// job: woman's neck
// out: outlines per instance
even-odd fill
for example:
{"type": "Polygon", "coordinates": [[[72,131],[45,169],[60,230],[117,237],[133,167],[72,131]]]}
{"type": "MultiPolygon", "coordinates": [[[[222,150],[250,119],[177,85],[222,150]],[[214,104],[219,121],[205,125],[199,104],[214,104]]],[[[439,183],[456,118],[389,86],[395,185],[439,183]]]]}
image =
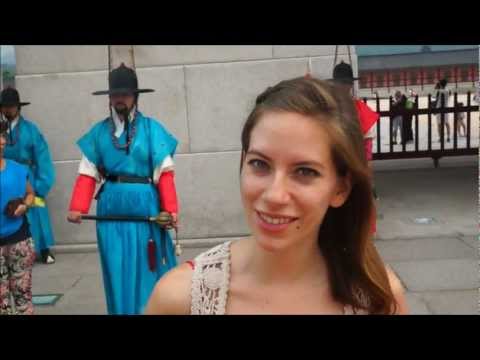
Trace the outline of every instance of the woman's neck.
{"type": "Polygon", "coordinates": [[[288,284],[309,279],[321,277],[327,279],[328,273],[326,263],[318,245],[316,238],[309,241],[303,241],[302,243],[280,251],[269,251],[262,248],[254,238],[251,238],[249,249],[250,249],[248,258],[245,264],[248,271],[254,274],[256,279],[262,283],[279,283],[288,284]]]}
{"type": "Polygon", "coordinates": [[[4,158],[0,156],[0,171],[4,170],[5,166],[6,166],[6,162],[4,158]]]}

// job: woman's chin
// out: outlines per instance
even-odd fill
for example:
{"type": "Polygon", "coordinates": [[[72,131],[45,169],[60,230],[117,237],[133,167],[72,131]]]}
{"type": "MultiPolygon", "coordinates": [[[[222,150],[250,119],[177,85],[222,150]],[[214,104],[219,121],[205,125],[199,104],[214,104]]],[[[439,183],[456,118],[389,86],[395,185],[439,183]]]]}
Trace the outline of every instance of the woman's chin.
{"type": "Polygon", "coordinates": [[[288,239],[281,236],[275,236],[258,233],[255,236],[256,242],[259,247],[268,252],[278,252],[283,250],[289,247],[289,243],[288,239]]]}

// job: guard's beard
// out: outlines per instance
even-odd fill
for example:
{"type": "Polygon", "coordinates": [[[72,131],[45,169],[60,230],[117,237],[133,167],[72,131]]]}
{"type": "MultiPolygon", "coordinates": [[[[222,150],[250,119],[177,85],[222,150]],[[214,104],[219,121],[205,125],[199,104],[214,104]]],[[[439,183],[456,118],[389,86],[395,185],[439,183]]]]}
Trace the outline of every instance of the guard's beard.
{"type": "Polygon", "coordinates": [[[119,103],[114,106],[116,112],[122,119],[123,120],[127,119],[130,112],[130,110],[125,104],[121,103],[119,103]]]}
{"type": "Polygon", "coordinates": [[[12,121],[17,117],[18,113],[13,114],[11,113],[8,113],[4,114],[4,116],[7,120],[11,122],[12,121]]]}

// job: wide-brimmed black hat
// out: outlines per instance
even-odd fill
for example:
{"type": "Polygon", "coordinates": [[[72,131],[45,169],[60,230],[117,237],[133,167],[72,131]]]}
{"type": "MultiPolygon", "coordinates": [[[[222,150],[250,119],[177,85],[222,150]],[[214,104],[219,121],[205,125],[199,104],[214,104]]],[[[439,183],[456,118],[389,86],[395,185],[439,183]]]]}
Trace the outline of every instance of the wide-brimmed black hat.
{"type": "Polygon", "coordinates": [[[15,89],[10,87],[6,87],[0,94],[0,106],[25,106],[30,104],[30,102],[21,102],[20,99],[19,92],[15,89]]]}
{"type": "Polygon", "coordinates": [[[119,67],[113,70],[109,74],[109,90],[97,91],[92,94],[95,95],[100,95],[131,94],[145,93],[150,92],[154,92],[154,89],[138,89],[138,80],[135,72],[132,68],[128,68],[123,62],[119,67]]]}
{"type": "Polygon", "coordinates": [[[346,63],[342,61],[334,67],[333,74],[333,78],[329,80],[336,82],[346,84],[353,84],[354,81],[359,79],[358,77],[354,77],[353,74],[353,70],[350,64],[346,63]]]}

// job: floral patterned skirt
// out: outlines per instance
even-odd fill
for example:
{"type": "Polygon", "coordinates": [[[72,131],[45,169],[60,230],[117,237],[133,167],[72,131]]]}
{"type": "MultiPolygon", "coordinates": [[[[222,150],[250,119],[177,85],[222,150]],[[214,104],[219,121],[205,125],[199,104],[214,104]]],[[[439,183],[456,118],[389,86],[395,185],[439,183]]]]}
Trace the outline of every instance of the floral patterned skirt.
{"type": "Polygon", "coordinates": [[[32,269],[35,257],[32,238],[28,238],[15,244],[0,246],[0,315],[13,314],[33,314],[32,293],[32,269]],[[12,298],[14,305],[12,306],[12,298]]]}

